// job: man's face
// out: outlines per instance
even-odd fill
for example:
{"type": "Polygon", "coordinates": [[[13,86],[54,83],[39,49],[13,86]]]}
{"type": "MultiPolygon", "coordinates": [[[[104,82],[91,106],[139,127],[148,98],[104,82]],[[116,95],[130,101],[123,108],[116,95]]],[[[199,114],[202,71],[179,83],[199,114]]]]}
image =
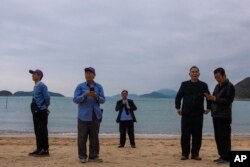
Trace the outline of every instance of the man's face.
{"type": "Polygon", "coordinates": [[[92,82],[94,80],[95,76],[95,74],[89,71],[88,71],[86,72],[85,73],[85,78],[87,82],[92,82]]]}
{"type": "Polygon", "coordinates": [[[123,100],[126,100],[128,95],[128,93],[126,92],[122,92],[121,95],[123,100]]]}
{"type": "Polygon", "coordinates": [[[224,76],[219,73],[215,73],[214,76],[215,78],[218,83],[222,83],[226,80],[226,76],[224,76]]]}
{"type": "Polygon", "coordinates": [[[33,81],[37,82],[37,81],[41,80],[41,76],[36,73],[33,73],[32,76],[33,81]]]}
{"type": "Polygon", "coordinates": [[[195,68],[192,68],[190,71],[189,76],[190,74],[191,80],[198,80],[200,75],[199,69],[195,68]]]}

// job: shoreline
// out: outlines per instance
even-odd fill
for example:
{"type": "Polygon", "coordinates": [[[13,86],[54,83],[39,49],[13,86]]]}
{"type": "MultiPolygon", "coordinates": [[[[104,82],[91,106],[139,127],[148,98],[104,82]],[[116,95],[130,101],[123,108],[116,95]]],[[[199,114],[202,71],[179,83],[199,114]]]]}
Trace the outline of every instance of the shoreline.
{"type": "MultiPolygon", "coordinates": [[[[135,137],[138,139],[174,139],[178,138],[178,140],[181,136],[182,135],[170,134],[135,134],[135,137]]],[[[30,138],[35,137],[35,134],[33,133],[0,133],[0,138],[7,138],[11,137],[18,138],[30,138]]],[[[75,138],[77,137],[77,133],[49,133],[49,138],[75,138]]],[[[99,137],[103,139],[115,139],[119,138],[119,134],[100,134],[99,137]]],[[[250,134],[232,134],[231,137],[234,138],[250,138],[250,134]]],[[[212,134],[203,134],[203,138],[207,139],[214,138],[214,135],[212,134]]]]}

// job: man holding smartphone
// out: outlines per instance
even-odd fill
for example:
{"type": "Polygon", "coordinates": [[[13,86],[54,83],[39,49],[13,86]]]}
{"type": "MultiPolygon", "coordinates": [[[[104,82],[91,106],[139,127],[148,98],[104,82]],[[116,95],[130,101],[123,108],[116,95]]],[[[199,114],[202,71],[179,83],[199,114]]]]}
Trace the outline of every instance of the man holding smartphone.
{"type": "Polygon", "coordinates": [[[202,141],[203,118],[203,114],[206,114],[210,112],[211,106],[210,102],[207,100],[207,108],[204,112],[204,101],[205,97],[204,93],[209,93],[208,87],[206,83],[199,80],[200,73],[198,66],[192,66],[189,71],[190,80],[182,82],[181,86],[176,96],[175,103],[178,114],[182,116],[181,121],[181,141],[182,153],[181,160],[185,160],[189,159],[189,155],[191,150],[191,159],[197,160],[201,160],[199,153],[202,141]],[[190,146],[191,135],[192,137],[192,149],[190,146]],[[182,101],[182,106],[180,105],[182,101]]]}
{"type": "Polygon", "coordinates": [[[89,67],[84,69],[86,82],[79,84],[75,90],[74,95],[73,101],[78,105],[78,155],[81,163],[85,163],[88,161],[98,162],[102,162],[102,159],[99,158],[99,133],[100,121],[102,117],[102,112],[99,104],[104,104],[105,100],[104,92],[102,86],[94,81],[95,75],[96,77],[95,68],[89,67]],[[89,137],[90,148],[88,157],[87,153],[87,149],[86,144],[89,137]]]}
{"type": "Polygon", "coordinates": [[[227,79],[225,71],[223,68],[218,68],[214,70],[214,76],[216,80],[218,83],[215,87],[213,94],[214,95],[206,94],[205,94],[208,100],[212,101],[212,113],[214,129],[215,138],[218,152],[220,157],[218,159],[214,160],[215,163],[220,164],[228,163],[230,161],[231,141],[231,134],[232,112],[232,105],[235,95],[235,89],[233,84],[227,79]]]}

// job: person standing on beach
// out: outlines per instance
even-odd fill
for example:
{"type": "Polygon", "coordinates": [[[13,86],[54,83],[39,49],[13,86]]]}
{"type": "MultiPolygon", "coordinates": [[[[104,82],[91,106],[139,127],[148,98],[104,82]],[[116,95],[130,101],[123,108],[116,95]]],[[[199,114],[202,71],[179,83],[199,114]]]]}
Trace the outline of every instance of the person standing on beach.
{"type": "Polygon", "coordinates": [[[102,162],[102,160],[99,156],[99,133],[100,121],[102,117],[102,112],[100,106],[102,104],[105,102],[105,98],[103,88],[102,86],[94,81],[95,75],[96,77],[95,68],[89,67],[84,69],[86,82],[84,82],[78,85],[75,90],[73,99],[74,103],[78,104],[78,155],[81,163],[85,163],[88,161],[98,162],[102,162]],[[90,148],[88,157],[87,153],[87,149],[86,145],[89,137],[90,148]]]}
{"type": "Polygon", "coordinates": [[[208,100],[212,101],[212,111],[211,113],[213,120],[215,139],[217,147],[218,153],[220,157],[213,161],[219,164],[227,163],[230,161],[231,141],[231,134],[232,112],[232,105],[235,95],[235,89],[233,84],[227,79],[225,71],[223,68],[218,68],[214,70],[214,76],[215,78],[218,83],[215,87],[213,94],[214,95],[206,94],[205,94],[208,100]]]}
{"type": "Polygon", "coordinates": [[[127,90],[123,90],[121,93],[122,99],[118,101],[117,102],[115,110],[118,111],[119,111],[118,116],[116,122],[119,123],[120,139],[120,144],[118,147],[118,148],[122,148],[125,146],[126,138],[126,131],[128,132],[129,140],[130,140],[130,144],[132,148],[136,148],[135,142],[134,127],[134,122],[136,122],[136,117],[135,119],[134,111],[138,109],[137,108],[133,101],[133,100],[127,98],[128,96],[128,92],[127,90]]]}
{"type": "Polygon", "coordinates": [[[38,156],[36,157],[43,156],[49,156],[48,132],[48,127],[47,129],[48,122],[48,118],[49,112],[48,107],[50,104],[50,97],[48,91],[47,86],[42,82],[41,81],[43,77],[43,73],[41,70],[37,69],[38,70],[29,70],[29,74],[30,72],[32,74],[32,78],[35,83],[35,85],[33,91],[33,97],[31,105],[31,109],[33,116],[34,129],[36,138],[36,146],[37,146],[36,150],[30,153],[29,152],[29,156],[38,156]]]}
{"type": "Polygon", "coordinates": [[[199,155],[200,147],[201,149],[202,140],[203,118],[203,114],[208,114],[211,110],[211,103],[207,100],[207,108],[204,112],[204,101],[205,97],[204,93],[209,93],[208,87],[206,83],[199,80],[200,73],[198,67],[192,65],[189,72],[190,80],[182,82],[179,90],[176,96],[175,103],[176,108],[179,115],[181,115],[181,141],[182,153],[181,160],[185,160],[189,159],[190,149],[191,149],[191,159],[198,160],[203,159],[199,155]],[[192,135],[192,149],[190,146],[190,139],[192,135]],[[181,105],[181,100],[182,102],[182,108],[181,105]]]}

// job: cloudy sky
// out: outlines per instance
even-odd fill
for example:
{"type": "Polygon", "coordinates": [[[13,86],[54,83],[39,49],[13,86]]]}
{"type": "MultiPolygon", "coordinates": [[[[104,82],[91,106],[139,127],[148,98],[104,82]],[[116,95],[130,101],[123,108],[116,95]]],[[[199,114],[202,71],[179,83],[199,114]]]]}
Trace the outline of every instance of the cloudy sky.
{"type": "Polygon", "coordinates": [[[250,0],[213,0],[207,1],[193,0],[72,0],[1,0],[0,5],[0,90],[9,90],[13,92],[20,90],[30,91],[34,87],[28,70],[38,68],[43,70],[45,74],[43,81],[47,84],[50,91],[59,92],[67,96],[72,96],[76,85],[84,81],[83,69],[88,66],[93,66],[97,72],[95,80],[103,85],[105,92],[108,96],[117,94],[123,89],[127,89],[132,93],[141,94],[164,88],[178,89],[182,81],[189,79],[188,72],[190,66],[195,65],[199,66],[201,71],[200,79],[208,83],[210,90],[213,90],[216,83],[213,77],[213,70],[220,66],[225,68],[229,78],[234,84],[250,75],[249,69],[250,59],[250,0]]]}

